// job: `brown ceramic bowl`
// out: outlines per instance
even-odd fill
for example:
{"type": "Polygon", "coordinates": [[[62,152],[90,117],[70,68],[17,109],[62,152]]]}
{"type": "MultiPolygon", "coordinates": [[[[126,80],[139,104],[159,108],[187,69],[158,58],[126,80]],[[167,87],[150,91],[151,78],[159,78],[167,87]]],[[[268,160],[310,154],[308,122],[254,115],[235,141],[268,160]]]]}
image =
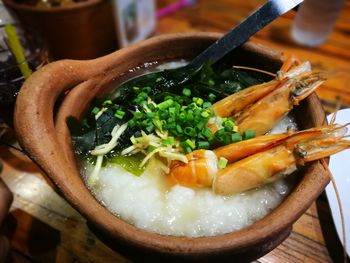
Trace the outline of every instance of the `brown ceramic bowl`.
{"type": "MultiPolygon", "coordinates": [[[[234,259],[238,262],[244,262],[263,255],[281,243],[289,234],[293,224],[305,211],[324,189],[329,181],[328,174],[319,162],[312,163],[300,175],[300,181],[288,197],[268,215],[254,224],[239,231],[213,237],[191,238],[167,236],[157,234],[136,228],[113,215],[92,196],[81,178],[65,121],[66,117],[71,115],[81,118],[95,95],[103,93],[117,82],[128,77],[127,71],[143,66],[145,62],[160,62],[192,57],[217,39],[220,34],[199,33],[165,35],[147,40],[139,44],[97,59],[88,61],[63,60],[51,63],[33,74],[23,86],[17,100],[15,115],[15,127],[21,144],[29,155],[46,173],[55,184],[59,192],[108,240],[115,244],[115,249],[122,249],[135,257],[151,256],[155,259],[167,257],[175,261],[179,259],[209,261],[213,260],[234,259]]],[[[275,72],[279,69],[281,62],[281,54],[254,43],[248,41],[229,56],[236,64],[252,66],[275,72]]],[[[324,124],[325,116],[317,96],[313,93],[294,110],[301,128],[324,124]]]]}
{"type": "Polygon", "coordinates": [[[116,50],[117,48],[117,37],[114,26],[114,17],[112,5],[112,1],[102,0],[89,0],[76,3],[70,5],[53,7],[39,7],[27,5],[13,0],[3,0],[4,4],[12,11],[16,14],[24,29],[31,31],[40,33],[43,38],[47,43],[50,55],[54,59],[63,59],[67,58],[74,59],[90,59],[100,57],[116,50]]]}

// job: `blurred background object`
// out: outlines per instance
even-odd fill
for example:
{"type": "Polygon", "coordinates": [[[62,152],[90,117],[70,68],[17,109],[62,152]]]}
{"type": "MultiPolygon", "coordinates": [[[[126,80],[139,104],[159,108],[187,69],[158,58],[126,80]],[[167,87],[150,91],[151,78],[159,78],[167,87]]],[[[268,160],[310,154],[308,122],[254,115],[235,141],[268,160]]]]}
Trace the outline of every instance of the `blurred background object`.
{"type": "Polygon", "coordinates": [[[178,10],[187,6],[195,3],[197,1],[195,0],[179,0],[162,7],[157,10],[156,15],[158,17],[162,17],[170,14],[178,10]]]}
{"type": "MultiPolygon", "coordinates": [[[[32,32],[31,33],[25,32],[18,22],[12,17],[0,1],[0,124],[5,123],[12,127],[12,120],[14,107],[17,95],[24,81],[31,73],[39,68],[43,65],[48,62],[48,53],[45,44],[42,39],[32,32]]],[[[0,126],[0,133],[2,128],[0,126]]]]}
{"type": "Polygon", "coordinates": [[[150,36],[155,30],[156,25],[155,8],[155,0],[113,0],[115,24],[118,36],[118,41],[119,47],[124,47],[142,40],[150,36]]]}
{"type": "Polygon", "coordinates": [[[86,0],[14,0],[14,2],[25,4],[30,6],[43,7],[47,7],[64,6],[69,5],[74,3],[88,1],[86,0]]]}
{"type": "Polygon", "coordinates": [[[291,33],[294,41],[298,44],[311,47],[318,46],[324,42],[328,37],[331,32],[340,13],[344,5],[346,0],[336,0],[332,1],[328,0],[304,0],[304,1],[299,8],[293,24],[291,33]]]}
{"type": "Polygon", "coordinates": [[[83,1],[63,0],[38,1],[34,0],[3,0],[4,4],[15,13],[20,21],[27,30],[37,30],[47,42],[50,54],[54,60],[67,58],[72,59],[91,59],[111,53],[117,49],[117,40],[114,25],[114,20],[112,4],[111,0],[87,0],[83,1]]]}

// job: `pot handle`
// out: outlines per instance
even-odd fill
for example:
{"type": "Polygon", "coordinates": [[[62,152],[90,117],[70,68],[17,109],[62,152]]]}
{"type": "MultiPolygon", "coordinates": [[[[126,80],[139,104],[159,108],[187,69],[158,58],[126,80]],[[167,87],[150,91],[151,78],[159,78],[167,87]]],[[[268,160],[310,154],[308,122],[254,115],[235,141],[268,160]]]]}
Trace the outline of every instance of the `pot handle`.
{"type": "MultiPolygon", "coordinates": [[[[63,167],[66,167],[65,157],[56,149],[60,149],[60,145],[56,135],[54,120],[54,111],[56,103],[62,95],[72,89],[79,84],[97,75],[102,74],[110,69],[116,63],[111,54],[104,57],[92,60],[85,61],[71,60],[62,60],[50,63],[32,74],[25,82],[22,87],[17,98],[14,116],[14,126],[17,134],[18,140],[28,155],[45,171],[50,173],[53,167],[60,169],[64,174],[63,167]],[[52,160],[57,164],[52,166],[52,160]]],[[[69,172],[70,166],[65,171],[69,172]]]]}

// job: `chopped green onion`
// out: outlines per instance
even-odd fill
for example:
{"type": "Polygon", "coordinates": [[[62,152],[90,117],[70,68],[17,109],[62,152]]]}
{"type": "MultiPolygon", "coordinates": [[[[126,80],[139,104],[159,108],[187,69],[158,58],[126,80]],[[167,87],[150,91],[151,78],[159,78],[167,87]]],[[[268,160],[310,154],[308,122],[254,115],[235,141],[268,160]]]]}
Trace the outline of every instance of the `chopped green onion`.
{"type": "Polygon", "coordinates": [[[193,112],[192,110],[188,110],[186,114],[186,118],[188,122],[189,120],[189,122],[193,121],[194,117],[193,112]]]}
{"type": "Polygon", "coordinates": [[[162,130],[163,123],[164,122],[158,119],[153,119],[152,121],[155,126],[160,130],[162,130]]]}
{"type": "Polygon", "coordinates": [[[137,119],[141,119],[143,116],[144,115],[140,112],[136,112],[134,115],[134,118],[137,119]]]}
{"type": "Polygon", "coordinates": [[[182,91],[183,95],[187,96],[188,98],[191,94],[191,90],[187,88],[184,88],[182,91]]]}
{"type": "Polygon", "coordinates": [[[146,150],[147,150],[147,153],[149,153],[155,150],[157,148],[155,146],[149,145],[146,150]]]}
{"type": "Polygon", "coordinates": [[[225,132],[224,128],[217,130],[215,134],[216,137],[219,138],[223,137],[225,133],[225,132]]]}
{"type": "Polygon", "coordinates": [[[209,149],[209,142],[205,141],[198,141],[197,144],[197,148],[200,149],[209,149]]]}
{"type": "Polygon", "coordinates": [[[152,124],[148,126],[147,125],[146,129],[148,133],[150,133],[154,131],[155,126],[152,124]]]}
{"type": "Polygon", "coordinates": [[[214,101],[216,99],[216,95],[212,93],[211,92],[208,96],[208,98],[210,101],[214,101]]]}
{"type": "Polygon", "coordinates": [[[203,108],[208,108],[213,105],[212,104],[211,102],[204,102],[203,104],[203,108]]]}
{"type": "Polygon", "coordinates": [[[214,136],[212,136],[208,138],[208,142],[211,144],[216,143],[217,142],[217,138],[214,136]]]}
{"type": "Polygon", "coordinates": [[[215,84],[214,80],[210,79],[208,82],[208,85],[211,86],[215,85],[215,84]]]}
{"type": "Polygon", "coordinates": [[[194,109],[193,113],[194,113],[195,118],[198,118],[196,119],[200,118],[202,111],[201,110],[197,108],[198,109],[194,109]]]}
{"type": "Polygon", "coordinates": [[[202,121],[200,122],[198,122],[195,127],[200,131],[205,127],[206,123],[202,121]]]}
{"type": "Polygon", "coordinates": [[[185,127],[184,132],[185,134],[191,137],[195,137],[196,136],[196,132],[194,128],[187,126],[189,127],[185,127]]]}
{"type": "Polygon", "coordinates": [[[222,142],[226,145],[231,143],[231,137],[229,133],[225,133],[225,135],[221,138],[220,138],[222,142]]]}
{"type": "Polygon", "coordinates": [[[97,107],[94,107],[91,112],[94,114],[96,114],[101,110],[97,107]]]}
{"type": "Polygon", "coordinates": [[[201,115],[203,118],[207,118],[211,115],[206,111],[203,111],[202,113],[201,111],[201,115]]]}
{"type": "Polygon", "coordinates": [[[164,110],[168,108],[173,105],[174,101],[172,99],[168,99],[162,102],[157,105],[160,110],[164,110]]]}
{"type": "Polygon", "coordinates": [[[255,137],[255,130],[245,130],[243,133],[243,139],[245,140],[250,139],[255,137]]]}
{"type": "Polygon", "coordinates": [[[224,127],[225,131],[230,132],[233,130],[233,126],[231,122],[227,121],[224,123],[224,127]]]}
{"type": "Polygon", "coordinates": [[[169,136],[168,138],[162,140],[163,145],[167,146],[170,145],[170,146],[175,144],[175,140],[174,137],[169,136]]]}
{"type": "Polygon", "coordinates": [[[180,143],[180,145],[185,153],[191,153],[192,151],[191,147],[184,141],[180,143]]]}
{"type": "Polygon", "coordinates": [[[121,110],[117,110],[115,114],[114,115],[115,117],[119,119],[123,119],[123,118],[125,114],[125,112],[121,110]]]}
{"type": "Polygon", "coordinates": [[[151,111],[155,109],[156,107],[157,106],[153,103],[149,103],[148,105],[147,103],[147,106],[151,111]]]}
{"type": "Polygon", "coordinates": [[[151,87],[144,87],[143,89],[142,87],[142,92],[144,92],[148,94],[151,90],[151,87]]]}
{"type": "Polygon", "coordinates": [[[131,118],[128,122],[128,125],[131,127],[135,127],[136,126],[136,122],[132,119],[131,118]]]}
{"type": "Polygon", "coordinates": [[[184,133],[183,132],[183,130],[181,126],[180,125],[176,125],[176,131],[180,134],[184,133]]]}
{"type": "Polygon", "coordinates": [[[192,99],[195,104],[199,106],[201,106],[203,103],[204,102],[202,98],[198,97],[193,97],[193,99],[192,99]]]}
{"type": "Polygon", "coordinates": [[[192,152],[192,151],[191,147],[186,147],[184,148],[183,148],[185,153],[187,154],[192,152]]]}
{"type": "Polygon", "coordinates": [[[195,149],[196,147],[194,142],[189,139],[188,139],[184,142],[190,147],[192,148],[190,149],[195,149]]]}
{"type": "Polygon", "coordinates": [[[206,127],[202,129],[202,134],[207,138],[211,137],[212,136],[212,132],[208,127],[207,129],[206,127]]]}
{"type": "Polygon", "coordinates": [[[102,105],[104,106],[109,105],[113,104],[112,103],[112,101],[110,100],[105,100],[102,105]]]}
{"type": "Polygon", "coordinates": [[[242,140],[242,137],[239,133],[235,133],[231,135],[231,142],[237,142],[242,140]]]}
{"type": "Polygon", "coordinates": [[[185,112],[181,112],[178,117],[179,117],[179,119],[183,121],[186,120],[186,113],[185,112]]]}
{"type": "Polygon", "coordinates": [[[218,167],[219,169],[223,169],[227,166],[228,160],[226,158],[222,157],[220,157],[218,161],[218,167]]]}
{"type": "Polygon", "coordinates": [[[173,117],[175,117],[176,112],[176,108],[175,107],[171,107],[167,110],[169,111],[169,115],[173,117]]]}
{"type": "Polygon", "coordinates": [[[155,117],[157,115],[153,112],[147,112],[146,115],[147,118],[151,119],[155,117]]]}

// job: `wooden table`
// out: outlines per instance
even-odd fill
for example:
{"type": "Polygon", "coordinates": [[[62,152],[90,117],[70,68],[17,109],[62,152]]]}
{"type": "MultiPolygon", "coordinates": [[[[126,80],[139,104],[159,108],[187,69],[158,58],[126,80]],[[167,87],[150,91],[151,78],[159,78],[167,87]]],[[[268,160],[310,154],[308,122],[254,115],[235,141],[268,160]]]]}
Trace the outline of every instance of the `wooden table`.
{"type": "MultiPolygon", "coordinates": [[[[10,240],[12,248],[11,255],[14,262],[129,262],[127,260],[103,244],[88,228],[85,220],[55,192],[38,168],[20,152],[5,146],[0,146],[0,157],[4,163],[4,169],[1,176],[14,193],[15,199],[3,230],[10,240]]],[[[350,101],[350,73],[350,2],[348,1],[328,41],[318,48],[310,49],[299,47],[291,42],[288,34],[295,13],[290,12],[277,20],[251,38],[257,42],[284,52],[286,56],[295,55],[302,59],[310,60],[315,68],[325,70],[330,73],[331,79],[317,91],[327,112],[333,112],[340,96],[342,107],[350,107],[350,101]]],[[[332,224],[325,195],[321,196],[295,224],[291,234],[280,246],[255,262],[342,262],[342,252],[332,224]]],[[[206,31],[225,32],[238,23],[263,1],[257,0],[244,1],[240,0],[200,0],[195,4],[159,19],[156,35],[171,32],[206,31]]],[[[167,1],[163,0],[158,2],[159,7],[175,1],[167,1]]]]}

